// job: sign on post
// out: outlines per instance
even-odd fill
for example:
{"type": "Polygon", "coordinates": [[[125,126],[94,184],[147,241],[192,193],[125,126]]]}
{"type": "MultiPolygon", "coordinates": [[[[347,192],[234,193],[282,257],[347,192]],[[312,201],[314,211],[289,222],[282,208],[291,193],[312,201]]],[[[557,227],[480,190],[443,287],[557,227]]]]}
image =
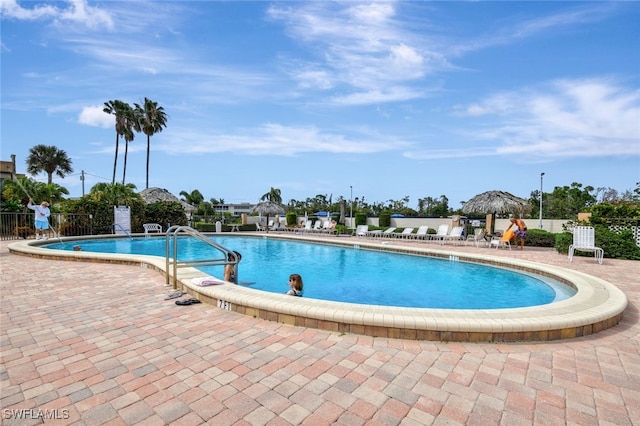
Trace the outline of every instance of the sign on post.
{"type": "Polygon", "coordinates": [[[131,231],[131,219],[130,208],[127,206],[121,206],[115,207],[114,205],[114,234],[121,234],[130,235],[131,231]]]}

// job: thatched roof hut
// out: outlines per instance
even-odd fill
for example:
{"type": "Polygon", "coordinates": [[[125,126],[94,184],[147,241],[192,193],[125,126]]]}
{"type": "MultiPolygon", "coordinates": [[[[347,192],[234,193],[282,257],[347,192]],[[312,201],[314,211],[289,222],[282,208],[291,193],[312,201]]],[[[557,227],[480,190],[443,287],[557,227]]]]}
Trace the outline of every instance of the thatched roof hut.
{"type": "Polygon", "coordinates": [[[185,212],[192,213],[197,209],[193,206],[180,199],[165,189],[154,187],[143,190],[139,193],[143,200],[149,204],[160,201],[172,201],[180,203],[183,207],[185,212]]]}
{"type": "Polygon", "coordinates": [[[531,209],[530,205],[528,201],[507,192],[499,191],[488,191],[475,196],[463,205],[462,210],[465,214],[472,213],[495,213],[499,214],[516,213],[522,213],[531,209]]]}
{"type": "Polygon", "coordinates": [[[521,216],[531,209],[529,202],[510,193],[501,191],[487,191],[473,197],[463,205],[462,212],[466,214],[473,213],[481,213],[490,214],[487,218],[487,232],[494,233],[495,214],[517,214],[521,216]]]}
{"type": "MultiPolygon", "coordinates": [[[[266,216],[267,220],[267,224],[268,226],[268,222],[269,216],[274,215],[283,214],[285,211],[283,206],[277,203],[270,201],[262,201],[255,206],[252,210],[252,213],[257,213],[266,216]]],[[[269,228],[267,227],[267,233],[269,228]]]]}

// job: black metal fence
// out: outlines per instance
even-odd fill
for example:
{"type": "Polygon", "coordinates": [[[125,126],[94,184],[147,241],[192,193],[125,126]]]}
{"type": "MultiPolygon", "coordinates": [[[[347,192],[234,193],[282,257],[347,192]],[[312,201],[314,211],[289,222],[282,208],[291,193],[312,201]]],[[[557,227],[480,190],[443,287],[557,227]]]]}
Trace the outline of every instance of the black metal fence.
{"type": "MultiPolygon", "coordinates": [[[[34,214],[30,211],[25,213],[16,213],[0,212],[0,240],[13,240],[33,238],[35,234],[34,219],[34,214]]],[[[92,223],[93,216],[89,214],[68,214],[52,213],[49,219],[50,226],[55,232],[61,236],[81,236],[93,234],[92,223]]]]}

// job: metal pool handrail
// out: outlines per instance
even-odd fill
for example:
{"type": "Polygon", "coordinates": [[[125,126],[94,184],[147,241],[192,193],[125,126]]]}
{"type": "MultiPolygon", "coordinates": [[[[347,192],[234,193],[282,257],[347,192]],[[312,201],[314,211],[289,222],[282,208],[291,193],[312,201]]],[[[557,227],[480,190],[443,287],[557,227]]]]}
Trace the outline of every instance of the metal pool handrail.
{"type": "Polygon", "coordinates": [[[229,264],[233,265],[237,265],[238,261],[236,254],[232,251],[217,243],[195,229],[188,226],[184,226],[174,225],[169,228],[166,233],[165,255],[166,263],[165,273],[166,277],[166,284],[170,284],[170,271],[172,272],[173,280],[172,285],[175,290],[177,287],[177,267],[195,267],[204,266],[225,265],[229,264]],[[223,254],[224,258],[212,258],[180,261],[178,258],[178,242],[180,234],[193,237],[217,250],[223,254]],[[173,241],[173,257],[170,256],[170,242],[173,241]],[[229,253],[235,261],[228,261],[229,253]]]}

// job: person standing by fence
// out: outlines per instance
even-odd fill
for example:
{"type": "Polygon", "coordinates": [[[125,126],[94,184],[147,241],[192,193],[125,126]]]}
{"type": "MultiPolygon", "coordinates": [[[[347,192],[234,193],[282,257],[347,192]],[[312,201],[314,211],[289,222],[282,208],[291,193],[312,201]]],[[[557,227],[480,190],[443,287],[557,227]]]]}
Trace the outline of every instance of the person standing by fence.
{"type": "Polygon", "coordinates": [[[35,212],[35,236],[36,240],[40,239],[40,231],[42,231],[42,237],[45,241],[48,237],[49,222],[48,219],[50,215],[49,202],[44,201],[39,205],[34,205],[33,201],[30,197],[27,207],[35,212]]]}

